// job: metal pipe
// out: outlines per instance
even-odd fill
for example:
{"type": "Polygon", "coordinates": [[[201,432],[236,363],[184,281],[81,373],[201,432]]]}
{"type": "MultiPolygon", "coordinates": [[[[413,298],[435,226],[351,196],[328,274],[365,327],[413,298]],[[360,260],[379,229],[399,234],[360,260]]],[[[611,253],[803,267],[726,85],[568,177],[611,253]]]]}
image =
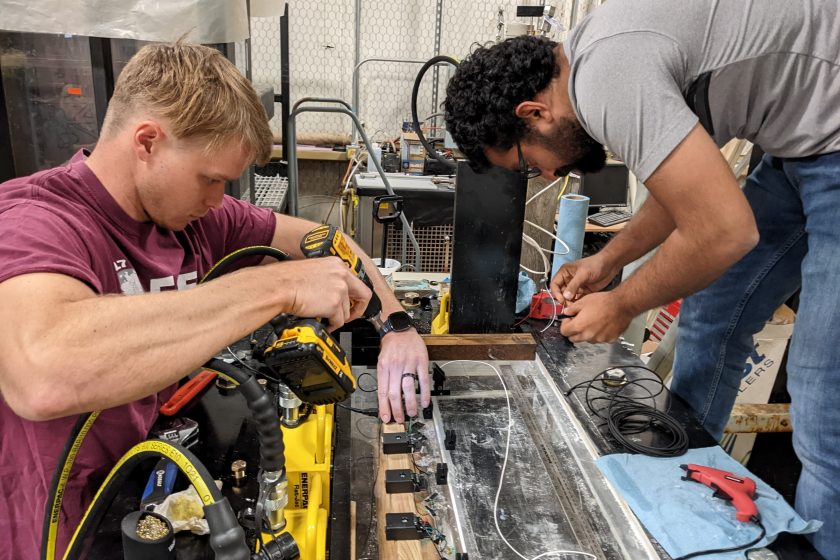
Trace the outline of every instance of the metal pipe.
{"type": "MultiPolygon", "coordinates": [[[[354,68],[356,68],[360,65],[361,55],[361,20],[362,0],[355,0],[355,19],[354,52],[354,68]]],[[[350,109],[358,114],[356,109],[358,92],[357,89],[357,85],[354,77],[353,86],[353,105],[350,109]]],[[[355,144],[356,138],[356,132],[355,127],[351,127],[351,144],[355,144]]]]}
{"type": "MultiPolygon", "coordinates": [[[[297,216],[298,191],[298,177],[296,147],[296,121],[297,115],[307,112],[330,113],[338,113],[347,115],[351,118],[366,147],[368,153],[372,153],[372,145],[357,116],[354,112],[346,107],[346,102],[337,101],[345,107],[327,107],[323,106],[309,107],[298,107],[290,114],[288,127],[290,132],[288,140],[290,148],[288,158],[289,170],[289,185],[288,190],[290,215],[297,216]]],[[[408,236],[415,250],[415,270],[420,272],[420,248],[415,236],[404,214],[401,214],[400,218],[404,230],[408,236]]],[[[388,194],[396,195],[379,160],[370,157],[368,161],[372,160],[388,194]]]]}
{"type": "Polygon", "coordinates": [[[352,107],[345,101],[341,99],[335,98],[311,97],[304,97],[297,101],[293,106],[292,111],[296,110],[301,104],[308,102],[334,103],[339,104],[343,106],[352,111],[352,107]]]}
{"type": "Polygon", "coordinates": [[[579,0],[572,0],[569,29],[571,30],[576,25],[579,6],[579,0]]]}
{"type": "MultiPolygon", "coordinates": [[[[407,259],[407,247],[406,243],[407,237],[404,229],[401,234],[401,261],[399,262],[405,263],[407,259]]],[[[414,272],[418,272],[419,271],[416,266],[414,272]]]]}
{"type": "MultiPolygon", "coordinates": [[[[282,133],[285,137],[287,130],[290,101],[290,80],[289,57],[289,10],[288,3],[284,3],[284,15],[280,17],[280,45],[281,51],[280,55],[281,69],[281,89],[280,93],[281,107],[281,123],[282,133]]],[[[284,142],[281,152],[281,160],[286,160],[286,145],[284,142]]],[[[276,95],[274,100],[277,101],[276,95]]]]}
{"type": "MultiPolygon", "coordinates": [[[[441,34],[442,22],[443,0],[437,0],[436,4],[434,42],[434,56],[440,55],[441,34]]],[[[435,114],[439,112],[438,97],[440,67],[436,65],[433,69],[432,102],[431,114],[435,114]]],[[[437,128],[437,118],[435,117],[431,124],[433,128],[437,128]]]]}
{"type": "Polygon", "coordinates": [[[296,110],[290,113],[287,125],[287,132],[283,139],[283,143],[286,152],[286,158],[288,167],[287,172],[289,181],[287,191],[287,203],[288,211],[291,216],[298,216],[298,165],[296,149],[296,110]]]}
{"type": "MultiPolygon", "coordinates": [[[[361,20],[362,0],[355,0],[355,25],[354,48],[354,68],[356,68],[360,65],[361,55],[361,20]]],[[[355,136],[355,128],[353,132],[355,136]]],[[[355,100],[354,105],[355,107],[355,100]]]]}
{"type": "Polygon", "coordinates": [[[246,61],[246,77],[249,82],[252,82],[252,53],[251,46],[252,48],[251,39],[252,35],[251,22],[251,6],[250,8],[251,1],[246,2],[246,14],[248,25],[248,34],[243,43],[246,50],[245,63],[246,61]]]}
{"type": "Polygon", "coordinates": [[[288,210],[291,216],[298,216],[298,163],[296,149],[296,123],[293,115],[297,114],[298,108],[304,103],[310,102],[331,103],[339,104],[350,110],[350,106],[343,100],[335,98],[309,97],[304,97],[297,101],[292,108],[292,112],[288,118],[286,136],[283,140],[284,152],[287,157],[289,186],[287,190],[288,204],[288,210]]]}

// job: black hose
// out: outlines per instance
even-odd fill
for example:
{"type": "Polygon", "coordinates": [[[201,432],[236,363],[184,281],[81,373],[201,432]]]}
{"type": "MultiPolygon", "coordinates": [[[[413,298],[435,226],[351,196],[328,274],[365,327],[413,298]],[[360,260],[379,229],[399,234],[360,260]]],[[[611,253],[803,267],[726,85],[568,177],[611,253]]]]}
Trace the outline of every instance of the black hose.
{"type": "Polygon", "coordinates": [[[269,256],[281,261],[288,259],[288,254],[281,250],[270,246],[253,246],[240,249],[227,255],[217,262],[205,275],[199,283],[203,283],[214,279],[223,274],[228,270],[230,266],[242,259],[253,256],[269,256]]]}
{"type": "Polygon", "coordinates": [[[226,497],[210,505],[204,506],[204,512],[210,529],[209,544],[216,558],[220,560],[250,560],[250,551],[245,542],[244,531],[226,497]]]}
{"type": "Polygon", "coordinates": [[[53,523],[57,524],[61,511],[61,505],[63,494],[58,496],[58,491],[62,478],[69,476],[69,473],[64,473],[68,463],[73,461],[80,445],[99,413],[90,413],[80,414],[71,430],[55,468],[47,496],[42,532],[41,547],[41,559],[46,560],[53,560],[48,553],[48,548],[50,528],[53,523]]]}
{"type": "MultiPolygon", "coordinates": [[[[273,425],[265,410],[272,410],[271,399],[253,377],[249,376],[219,360],[210,360],[222,364],[215,368],[238,381],[259,426],[261,435],[265,432],[265,437],[261,437],[261,452],[263,467],[277,467],[269,470],[282,470],[284,463],[283,455],[284,447],[278,419],[275,413],[273,425]],[[275,459],[265,459],[273,454],[275,459]],[[267,433],[270,429],[273,433],[271,437],[267,433]],[[280,459],[276,459],[278,451],[280,459]],[[262,420],[257,419],[258,415],[262,420]]],[[[44,516],[41,549],[41,559],[46,560],[53,560],[48,553],[48,545],[51,522],[61,513],[61,496],[57,495],[62,484],[62,475],[69,460],[73,460],[78,449],[96,417],[97,413],[81,414],[70,432],[56,466],[50,485],[44,516]]],[[[272,257],[280,261],[286,260],[289,256],[280,249],[268,246],[250,246],[230,253],[217,262],[199,282],[202,283],[216,278],[228,270],[235,263],[244,258],[260,255],[272,257]]],[[[91,522],[86,522],[86,527],[80,527],[78,531],[87,530],[91,522]]],[[[95,511],[93,518],[101,516],[101,512],[95,511]]],[[[195,463],[205,469],[196,459],[195,463]]],[[[112,498],[103,503],[110,504],[112,498]]],[[[97,523],[93,526],[98,526],[99,520],[95,519],[97,523]]],[[[97,498],[97,509],[100,502],[97,498]]],[[[215,488],[211,478],[211,486],[215,488]]],[[[222,498],[220,493],[217,500],[222,498]]]]}
{"type": "MultiPolygon", "coordinates": [[[[206,369],[217,371],[230,377],[238,383],[240,391],[246,399],[253,418],[257,425],[261,460],[260,465],[263,470],[272,472],[283,470],[285,465],[283,438],[279,419],[273,405],[273,394],[258,383],[255,377],[224,361],[214,358],[202,366],[206,369]]],[[[270,246],[252,246],[230,253],[217,262],[202,279],[201,283],[212,280],[223,274],[232,264],[244,258],[256,255],[270,256],[281,262],[289,257],[285,252],[270,246]]]]}
{"type": "Polygon", "coordinates": [[[689,441],[685,428],[665,410],[657,410],[655,398],[668,390],[653,370],[641,365],[621,365],[616,367],[624,369],[638,369],[648,371],[654,375],[626,381],[618,387],[612,388],[602,385],[605,375],[610,368],[602,371],[591,379],[572,386],[565,394],[569,396],[572,392],[582,387],[586,388],[584,401],[589,410],[596,416],[606,422],[608,432],[617,442],[630,451],[650,456],[663,457],[682,456],[688,449],[689,441]],[[655,444],[642,444],[635,436],[640,433],[656,431],[660,435],[655,444]],[[648,394],[645,396],[631,396],[627,390],[632,387],[648,394]],[[596,403],[606,402],[606,406],[596,407],[596,403]],[[646,384],[652,384],[655,390],[648,388],[646,384]],[[649,400],[652,404],[643,403],[649,400]]]}
{"type": "Polygon", "coordinates": [[[421,129],[417,109],[417,99],[422,79],[429,68],[441,62],[447,62],[457,67],[458,63],[455,59],[444,55],[438,55],[428,60],[421,68],[418,73],[413,86],[411,98],[411,109],[413,126],[418,138],[430,157],[434,158],[439,162],[454,170],[458,164],[453,160],[447,159],[437,153],[433,146],[426,139],[421,129]]]}
{"type": "Polygon", "coordinates": [[[267,472],[283,471],[285,465],[284,456],[284,443],[279,418],[273,404],[273,393],[259,384],[254,376],[245,373],[238,368],[221,360],[214,358],[206,363],[203,368],[219,372],[232,378],[239,384],[239,389],[245,398],[252,413],[252,417],[257,425],[260,451],[260,467],[267,472]]]}

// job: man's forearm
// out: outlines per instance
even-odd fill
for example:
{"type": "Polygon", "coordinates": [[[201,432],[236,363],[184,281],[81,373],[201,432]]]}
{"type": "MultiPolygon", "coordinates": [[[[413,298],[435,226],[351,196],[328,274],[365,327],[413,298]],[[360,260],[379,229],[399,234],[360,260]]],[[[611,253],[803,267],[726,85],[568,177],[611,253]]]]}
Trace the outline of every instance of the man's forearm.
{"type": "Polygon", "coordinates": [[[374,262],[351,238],[345,237],[348,242],[356,253],[361,259],[366,273],[370,280],[373,287],[374,291],[379,298],[382,305],[382,311],[381,315],[384,320],[389,315],[394,312],[404,310],[394,294],[392,289],[387,283],[374,262]]]}
{"type": "Polygon", "coordinates": [[[628,315],[633,316],[701,290],[710,284],[749,251],[752,246],[737,240],[705,239],[701,236],[686,234],[676,228],[653,257],[613,291],[628,315]]]}
{"type": "MultiPolygon", "coordinates": [[[[294,258],[302,258],[303,256],[300,250],[300,241],[306,234],[319,225],[313,222],[276,213],[277,228],[272,245],[285,251],[294,258]]],[[[383,310],[382,316],[386,317],[391,313],[402,309],[397,299],[371,259],[348,235],[343,234],[345,239],[356,254],[362,261],[366,274],[370,278],[374,291],[381,301],[383,310]]]]}
{"type": "Polygon", "coordinates": [[[643,204],[639,210],[627,224],[625,228],[606,245],[599,254],[611,264],[610,268],[620,271],[623,266],[640,258],[664,242],[674,229],[674,222],[665,210],[653,197],[649,197],[643,204]]]}
{"type": "MultiPolygon", "coordinates": [[[[278,291],[266,291],[265,287],[272,284],[271,267],[255,267],[222,277],[206,285],[185,291],[127,296],[93,296],[45,306],[41,330],[10,335],[3,347],[4,352],[19,348],[14,358],[7,354],[2,364],[4,381],[17,385],[9,394],[29,394],[25,407],[35,402],[33,415],[43,419],[110,407],[142,398],[161,390],[199,366],[222,348],[271,319],[286,305],[278,291]],[[256,297],[241,297],[242,294],[261,294],[256,297]]],[[[33,289],[38,289],[39,275],[33,275],[33,289]]],[[[62,282],[76,282],[70,278],[62,282]]]]}
{"type": "Polygon", "coordinates": [[[646,181],[651,194],[640,222],[634,219],[617,241],[625,237],[641,236],[643,242],[608,248],[627,252],[626,259],[633,259],[654,247],[666,232],[671,232],[654,257],[614,290],[615,302],[627,315],[632,316],[704,288],[758,244],[759,237],[751,207],[713,140],[698,124],[646,181]]]}

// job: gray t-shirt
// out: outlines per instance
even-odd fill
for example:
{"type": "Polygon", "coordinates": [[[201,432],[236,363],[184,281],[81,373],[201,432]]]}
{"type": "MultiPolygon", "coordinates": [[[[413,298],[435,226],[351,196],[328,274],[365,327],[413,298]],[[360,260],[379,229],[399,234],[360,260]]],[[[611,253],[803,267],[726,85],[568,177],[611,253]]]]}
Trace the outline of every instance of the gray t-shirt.
{"type": "Polygon", "coordinates": [[[840,150],[840,6],[836,0],[609,0],[574,28],[564,46],[571,67],[569,94],[580,122],[591,135],[614,151],[642,181],[647,179],[699,121],[684,99],[688,90],[698,77],[710,71],[709,102],[715,141],[721,146],[734,137],[750,140],[770,154],[781,157],[802,157],[840,150]]]}

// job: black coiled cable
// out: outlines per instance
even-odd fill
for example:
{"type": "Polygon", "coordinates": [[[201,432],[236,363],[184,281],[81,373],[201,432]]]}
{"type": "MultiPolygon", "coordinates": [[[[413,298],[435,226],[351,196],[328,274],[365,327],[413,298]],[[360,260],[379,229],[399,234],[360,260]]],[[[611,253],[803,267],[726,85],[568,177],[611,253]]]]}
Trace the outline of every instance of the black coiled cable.
{"type": "Polygon", "coordinates": [[[621,365],[620,369],[639,369],[653,373],[654,377],[644,377],[633,380],[627,380],[616,386],[611,386],[605,383],[607,372],[614,368],[607,368],[591,379],[572,386],[565,394],[569,396],[573,391],[586,386],[585,402],[590,411],[605,422],[608,432],[615,440],[629,451],[655,457],[674,457],[683,455],[688,450],[688,436],[684,427],[665,410],[656,409],[655,398],[667,390],[655,372],[646,367],[638,365],[621,365]],[[631,436],[655,430],[665,442],[661,444],[651,445],[644,444],[631,436]],[[640,396],[630,396],[627,391],[632,386],[647,394],[640,396]],[[644,401],[650,401],[653,405],[648,404],[644,401]],[[650,384],[656,389],[651,390],[650,384]]]}

